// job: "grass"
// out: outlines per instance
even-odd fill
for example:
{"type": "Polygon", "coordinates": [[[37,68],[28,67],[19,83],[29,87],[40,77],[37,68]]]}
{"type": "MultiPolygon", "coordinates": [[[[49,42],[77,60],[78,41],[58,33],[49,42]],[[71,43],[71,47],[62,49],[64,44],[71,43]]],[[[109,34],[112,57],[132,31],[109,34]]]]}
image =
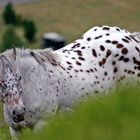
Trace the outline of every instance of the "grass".
{"type": "MultiPolygon", "coordinates": [[[[38,132],[34,133],[28,129],[23,131],[19,136],[19,140],[32,140],[30,139],[39,140],[55,140],[53,139],[60,140],[86,140],[84,139],[93,140],[113,140],[111,139],[118,140],[139,140],[140,138],[140,132],[139,134],[140,128],[140,108],[139,110],[140,102],[140,89],[139,87],[135,88],[129,87],[131,88],[120,89],[122,90],[117,90],[112,94],[108,96],[106,96],[102,98],[90,99],[81,103],[77,106],[74,109],[74,113],[68,114],[58,114],[53,118],[48,121],[48,125],[47,125],[42,129],[38,132]]],[[[8,128],[5,124],[4,127],[0,127],[0,139],[3,140],[10,140],[9,131],[8,133],[8,128]]]]}
{"type": "MultiPolygon", "coordinates": [[[[48,125],[46,126],[38,132],[34,133],[27,129],[27,130],[23,131],[21,135],[19,135],[19,140],[32,140],[30,139],[39,140],[55,140],[53,139],[60,140],[87,140],[85,139],[92,140],[133,140],[139,140],[140,138],[140,132],[139,134],[140,128],[140,108],[139,110],[140,102],[140,98],[139,94],[140,92],[140,88],[138,87],[136,88],[128,88],[115,91],[114,93],[108,96],[101,98],[91,99],[81,103],[77,106],[75,108],[73,113],[65,115],[63,114],[59,114],[50,120],[48,121],[48,125]]],[[[1,136],[1,140],[10,140],[8,139],[7,138],[7,129],[1,136]]]]}

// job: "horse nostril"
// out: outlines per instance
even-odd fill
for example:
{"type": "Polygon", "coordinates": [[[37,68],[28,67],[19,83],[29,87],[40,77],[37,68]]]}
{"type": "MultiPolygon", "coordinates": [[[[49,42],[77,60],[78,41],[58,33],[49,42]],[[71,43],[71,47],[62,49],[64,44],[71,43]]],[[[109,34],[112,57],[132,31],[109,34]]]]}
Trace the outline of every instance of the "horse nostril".
{"type": "Polygon", "coordinates": [[[25,116],[26,110],[26,108],[24,107],[20,108],[15,108],[12,113],[13,115],[13,121],[17,123],[23,121],[25,116]]]}
{"type": "Polygon", "coordinates": [[[14,109],[13,111],[13,115],[16,115],[16,111],[14,109]]]}
{"type": "Polygon", "coordinates": [[[24,106],[23,108],[23,114],[27,113],[26,112],[26,108],[24,106]]]}

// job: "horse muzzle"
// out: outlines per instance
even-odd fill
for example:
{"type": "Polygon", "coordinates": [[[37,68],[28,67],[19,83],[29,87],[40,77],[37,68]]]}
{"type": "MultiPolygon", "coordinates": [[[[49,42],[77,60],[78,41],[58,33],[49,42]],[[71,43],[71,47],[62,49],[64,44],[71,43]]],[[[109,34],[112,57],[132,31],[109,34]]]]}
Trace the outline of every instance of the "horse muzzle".
{"type": "Polygon", "coordinates": [[[20,123],[18,122],[24,121],[25,116],[26,112],[26,111],[25,107],[21,106],[23,107],[17,107],[13,110],[12,115],[13,117],[12,118],[15,123],[20,123]]]}

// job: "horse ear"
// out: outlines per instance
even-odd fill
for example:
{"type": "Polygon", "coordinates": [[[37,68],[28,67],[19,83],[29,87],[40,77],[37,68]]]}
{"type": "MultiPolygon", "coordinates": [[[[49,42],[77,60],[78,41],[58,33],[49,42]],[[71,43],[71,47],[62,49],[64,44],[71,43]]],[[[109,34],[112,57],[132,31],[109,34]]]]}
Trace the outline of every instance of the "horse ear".
{"type": "Polygon", "coordinates": [[[11,56],[11,60],[12,58],[15,62],[16,60],[16,48],[14,46],[13,48],[11,56]]]}

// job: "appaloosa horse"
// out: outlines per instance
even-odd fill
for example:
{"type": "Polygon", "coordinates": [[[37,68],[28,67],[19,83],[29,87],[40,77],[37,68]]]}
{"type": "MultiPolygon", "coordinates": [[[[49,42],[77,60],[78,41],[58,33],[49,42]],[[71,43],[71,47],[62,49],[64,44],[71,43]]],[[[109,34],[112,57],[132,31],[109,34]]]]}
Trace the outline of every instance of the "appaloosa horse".
{"type": "Polygon", "coordinates": [[[89,96],[105,94],[114,88],[118,82],[123,81],[126,83],[129,78],[134,79],[135,83],[139,82],[140,72],[140,41],[138,33],[129,33],[128,31],[115,27],[104,26],[100,27],[95,27],[86,32],[81,38],[63,48],[56,51],[42,50],[30,50],[16,49],[7,51],[0,55],[0,95],[2,100],[4,104],[4,113],[6,122],[10,125],[11,134],[13,135],[22,128],[27,127],[33,128],[37,126],[42,119],[48,117],[55,114],[59,109],[66,109],[71,107],[75,102],[79,101],[84,98],[89,96]]]}

